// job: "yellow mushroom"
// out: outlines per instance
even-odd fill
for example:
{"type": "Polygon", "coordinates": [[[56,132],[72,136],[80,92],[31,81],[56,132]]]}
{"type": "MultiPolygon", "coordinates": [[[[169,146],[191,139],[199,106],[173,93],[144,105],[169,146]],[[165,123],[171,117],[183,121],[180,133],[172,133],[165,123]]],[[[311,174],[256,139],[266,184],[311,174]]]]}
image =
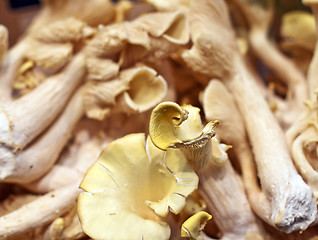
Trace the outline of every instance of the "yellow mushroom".
{"type": "Polygon", "coordinates": [[[187,237],[190,239],[197,240],[201,240],[202,238],[200,235],[200,234],[202,230],[205,226],[207,221],[211,219],[212,217],[211,215],[204,211],[199,211],[201,212],[198,212],[186,220],[182,225],[181,232],[181,236],[183,237],[187,237]]]}
{"type": "Polygon", "coordinates": [[[158,104],[151,114],[149,129],[149,134],[152,141],[159,149],[166,150],[169,148],[179,148],[184,153],[195,169],[202,169],[212,158],[212,149],[211,138],[215,136],[214,128],[220,122],[218,121],[209,122],[202,130],[202,125],[198,108],[188,105],[181,107],[177,104],[172,102],[165,102],[158,104]]]}
{"type": "Polygon", "coordinates": [[[79,195],[78,200],[78,213],[82,226],[84,232],[93,239],[169,239],[170,233],[170,227],[159,217],[164,217],[168,215],[169,210],[176,214],[180,212],[185,205],[185,199],[191,192],[197,188],[198,182],[198,177],[187,162],[186,159],[179,150],[170,150],[166,152],[160,150],[153,146],[150,140],[145,141],[145,134],[131,134],[110,143],[102,153],[96,163],[92,165],[86,174],[80,186],[85,192],[79,195]]]}

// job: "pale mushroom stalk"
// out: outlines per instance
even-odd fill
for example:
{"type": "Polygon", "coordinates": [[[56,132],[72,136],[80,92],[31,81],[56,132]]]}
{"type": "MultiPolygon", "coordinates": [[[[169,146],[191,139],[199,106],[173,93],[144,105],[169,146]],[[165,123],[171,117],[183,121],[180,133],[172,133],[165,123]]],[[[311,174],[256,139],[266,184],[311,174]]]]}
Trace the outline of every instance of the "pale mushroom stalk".
{"type": "Polygon", "coordinates": [[[211,80],[205,89],[201,99],[205,114],[207,120],[211,121],[217,119],[221,120],[221,125],[217,128],[217,132],[222,141],[232,145],[236,156],[238,158],[242,174],[242,178],[246,192],[248,198],[252,209],[256,212],[256,214],[266,222],[270,224],[271,207],[266,195],[262,192],[258,183],[256,168],[254,161],[254,157],[249,144],[242,116],[241,115],[238,110],[232,95],[226,88],[223,83],[217,80],[211,80]]]}
{"type": "Polygon", "coordinates": [[[283,123],[286,125],[285,128],[291,125],[296,118],[304,107],[304,103],[308,96],[308,92],[305,78],[298,68],[294,66],[294,64],[268,41],[267,36],[260,30],[256,29],[251,31],[250,38],[253,48],[255,52],[266,64],[269,68],[274,70],[276,75],[281,79],[287,79],[288,89],[287,98],[285,104],[289,106],[286,113],[288,117],[282,119],[283,123]]]}
{"type": "Polygon", "coordinates": [[[30,93],[2,107],[2,111],[1,113],[9,126],[6,126],[5,121],[2,125],[2,131],[5,131],[5,127],[9,127],[10,131],[6,137],[6,142],[3,143],[15,149],[22,149],[44,130],[56,117],[70,97],[76,87],[80,84],[85,73],[83,55],[78,55],[73,60],[62,72],[51,77],[50,77],[36,89],[30,93]]]}
{"type": "Polygon", "coordinates": [[[62,164],[56,164],[42,177],[32,182],[26,184],[22,184],[22,186],[30,191],[37,193],[46,193],[52,191],[81,180],[84,174],[92,163],[97,159],[100,152],[101,152],[102,146],[101,142],[93,139],[89,139],[89,140],[78,147],[77,153],[73,155],[71,153],[65,160],[64,158],[62,164]],[[61,176],[65,176],[62,179],[61,176]]]}
{"type": "Polygon", "coordinates": [[[261,237],[264,233],[262,228],[254,216],[247,200],[241,180],[232,167],[228,160],[223,166],[217,166],[213,164],[209,164],[206,168],[198,172],[198,174],[200,181],[199,190],[206,203],[209,210],[212,214],[215,222],[223,234],[222,238],[223,240],[228,239],[245,239],[247,235],[253,233],[257,236],[261,237]]]}
{"type": "Polygon", "coordinates": [[[262,188],[271,205],[271,222],[273,226],[285,232],[289,232],[306,229],[315,219],[317,208],[316,204],[312,191],[297,172],[292,162],[286,143],[284,134],[268,106],[252,76],[248,72],[236,44],[234,35],[231,26],[226,7],[223,1],[193,1],[191,7],[194,45],[190,51],[183,53],[183,57],[190,67],[195,71],[200,71],[211,78],[217,77],[225,80],[225,84],[232,92],[239,109],[244,119],[248,135],[253,151],[262,188]],[[222,32],[223,38],[214,32],[213,30],[222,32]],[[224,46],[223,39],[227,41],[224,46]],[[211,48],[217,51],[212,52],[211,48]]]}
{"type": "Polygon", "coordinates": [[[312,128],[305,129],[294,141],[292,147],[292,152],[294,159],[296,165],[301,174],[310,187],[313,189],[316,199],[318,199],[318,172],[315,170],[306,157],[306,154],[304,149],[306,145],[311,143],[312,142],[316,144],[318,141],[317,131],[318,129],[312,129],[315,127],[310,127],[312,128]]]}
{"type": "Polygon", "coordinates": [[[26,148],[22,151],[17,153],[12,160],[1,168],[2,177],[2,181],[20,183],[24,183],[33,181],[41,176],[49,170],[57,159],[60,153],[72,134],[72,132],[76,124],[84,114],[82,99],[82,91],[77,91],[70,101],[60,117],[38,138],[26,148]]]}
{"type": "MultiPolygon", "coordinates": [[[[83,56],[78,55],[66,68],[63,72],[51,77],[32,92],[4,106],[0,114],[1,119],[0,132],[2,133],[0,149],[0,157],[2,167],[0,171],[0,178],[3,180],[11,176],[16,165],[22,164],[29,169],[32,164],[28,165],[26,161],[21,162],[15,158],[25,154],[35,148],[28,148],[25,153],[23,149],[52,123],[63,108],[65,104],[75,89],[80,83],[85,72],[83,56]]],[[[37,140],[36,145],[44,142],[37,140]]],[[[45,135],[40,138],[47,138],[45,135]]],[[[54,141],[53,139],[48,141],[54,141]]]]}
{"type": "MultiPolygon", "coordinates": [[[[289,147],[294,159],[295,165],[305,180],[312,188],[317,200],[318,192],[318,173],[314,164],[317,159],[317,141],[318,143],[317,134],[317,121],[318,117],[317,112],[318,107],[317,106],[318,102],[317,93],[318,86],[316,77],[318,60],[317,41],[313,57],[310,64],[307,77],[308,83],[308,89],[310,93],[309,99],[306,103],[306,108],[291,127],[286,131],[286,136],[289,147]]],[[[304,4],[309,4],[315,16],[316,28],[317,33],[317,24],[318,6],[316,1],[303,1],[304,4]]]]}
{"type": "Polygon", "coordinates": [[[244,72],[244,68],[242,65],[240,69],[240,74],[227,83],[231,90],[245,121],[245,124],[253,150],[262,188],[270,201],[271,202],[272,214],[271,218],[272,222],[277,228],[287,232],[306,229],[314,220],[317,211],[315,202],[313,198],[312,190],[304,182],[296,170],[289,154],[284,134],[263,98],[260,98],[261,94],[259,90],[248,73],[244,72]]]}
{"type": "Polygon", "coordinates": [[[76,203],[76,199],[77,195],[81,192],[78,188],[78,183],[71,185],[56,190],[39,197],[31,202],[10,213],[0,217],[0,238],[8,237],[17,234],[22,233],[43,225],[51,221],[60,216],[69,210],[76,203]]]}
{"type": "Polygon", "coordinates": [[[296,109],[295,103],[297,106],[297,110],[292,118],[295,119],[303,106],[303,102],[307,99],[308,91],[306,88],[306,81],[305,77],[302,73],[293,63],[293,62],[280,51],[274,45],[268,38],[269,26],[272,21],[273,10],[274,1],[269,1],[266,3],[262,3],[255,1],[235,1],[245,15],[249,25],[250,25],[249,35],[248,36],[253,50],[256,54],[279,78],[283,82],[288,85],[289,91],[289,95],[287,99],[293,107],[293,109],[296,109]],[[269,6],[262,6],[262,4],[266,4],[269,6]]]}

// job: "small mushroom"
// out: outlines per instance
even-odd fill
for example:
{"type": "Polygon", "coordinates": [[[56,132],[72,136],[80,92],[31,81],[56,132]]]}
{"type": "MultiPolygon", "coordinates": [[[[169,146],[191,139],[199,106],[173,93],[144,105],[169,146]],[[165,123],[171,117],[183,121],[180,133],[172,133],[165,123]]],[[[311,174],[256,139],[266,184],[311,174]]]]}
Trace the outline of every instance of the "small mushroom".
{"type": "Polygon", "coordinates": [[[84,232],[89,236],[95,239],[108,239],[112,238],[123,239],[131,238],[136,239],[169,239],[170,233],[169,226],[159,217],[165,217],[171,211],[176,214],[180,212],[185,205],[185,197],[197,188],[198,181],[197,177],[181,152],[177,150],[171,150],[165,153],[153,146],[150,140],[145,140],[144,134],[131,134],[117,140],[109,144],[101,154],[97,162],[93,164],[86,174],[80,186],[85,192],[79,195],[78,200],[78,213],[84,232]]]}
{"type": "Polygon", "coordinates": [[[202,211],[198,212],[189,218],[182,224],[181,233],[181,237],[188,237],[189,239],[196,240],[202,240],[202,238],[200,234],[201,232],[204,228],[206,224],[206,222],[212,218],[212,216],[206,212],[202,211]]]}
{"type": "Polygon", "coordinates": [[[167,85],[164,79],[151,68],[146,66],[138,66],[124,70],[119,74],[119,76],[111,81],[101,82],[103,81],[92,81],[87,83],[88,86],[84,94],[84,105],[87,116],[94,119],[102,120],[112,112],[125,112],[129,114],[136,112],[144,112],[155,105],[166,95],[167,85]]]}
{"type": "Polygon", "coordinates": [[[181,107],[177,104],[172,102],[164,102],[157,105],[156,107],[152,112],[149,127],[149,132],[152,142],[160,149],[165,150],[168,148],[179,148],[187,157],[195,169],[202,169],[212,158],[212,149],[211,138],[215,136],[214,127],[219,123],[218,121],[210,122],[202,129],[200,117],[198,113],[200,109],[188,105],[181,107]],[[193,112],[190,116],[189,111],[193,112]]]}

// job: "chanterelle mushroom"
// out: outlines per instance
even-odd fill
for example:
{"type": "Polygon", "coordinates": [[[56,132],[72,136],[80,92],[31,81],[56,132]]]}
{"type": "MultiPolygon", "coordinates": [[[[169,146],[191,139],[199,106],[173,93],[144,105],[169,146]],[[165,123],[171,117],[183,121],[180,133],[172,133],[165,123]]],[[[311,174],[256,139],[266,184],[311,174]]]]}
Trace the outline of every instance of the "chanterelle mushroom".
{"type": "Polygon", "coordinates": [[[211,122],[202,130],[199,108],[194,107],[190,105],[185,105],[181,108],[177,103],[166,102],[160,104],[153,110],[150,122],[149,133],[152,141],[156,141],[156,146],[162,146],[167,145],[166,150],[170,147],[180,147],[194,167],[198,174],[200,179],[200,185],[199,190],[209,209],[216,216],[215,221],[223,235],[222,240],[232,240],[245,239],[246,234],[253,233],[262,237],[263,233],[262,227],[258,224],[250,208],[239,177],[235,172],[228,160],[228,157],[225,151],[227,147],[225,144],[220,144],[216,136],[210,137],[205,135],[209,126],[213,126],[210,130],[212,135],[215,122],[211,122]],[[172,121],[182,119],[182,123],[178,126],[172,121]],[[189,139],[190,136],[195,136],[190,140],[181,141],[183,139],[189,139]]]}
{"type": "Polygon", "coordinates": [[[96,163],[92,165],[86,174],[80,186],[85,192],[79,195],[78,200],[78,213],[84,232],[91,237],[95,239],[169,239],[170,233],[170,227],[159,216],[163,217],[167,216],[169,210],[176,214],[180,212],[185,205],[185,197],[197,188],[198,180],[197,176],[190,166],[181,152],[177,150],[170,150],[165,153],[153,146],[150,140],[145,141],[145,134],[131,134],[110,143],[102,153],[96,163]]]}
{"type": "Polygon", "coordinates": [[[163,150],[170,148],[179,148],[184,152],[188,159],[196,169],[202,169],[212,158],[212,150],[211,139],[215,134],[213,130],[218,121],[210,122],[202,129],[201,122],[197,120],[200,118],[199,114],[194,114],[188,115],[188,110],[198,112],[200,109],[189,106],[180,107],[178,104],[171,102],[163,102],[156,107],[152,112],[149,127],[149,133],[152,141],[157,147],[163,150]],[[181,125],[185,120],[192,123],[192,124],[181,125]],[[190,125],[192,129],[189,129],[190,125]]]}

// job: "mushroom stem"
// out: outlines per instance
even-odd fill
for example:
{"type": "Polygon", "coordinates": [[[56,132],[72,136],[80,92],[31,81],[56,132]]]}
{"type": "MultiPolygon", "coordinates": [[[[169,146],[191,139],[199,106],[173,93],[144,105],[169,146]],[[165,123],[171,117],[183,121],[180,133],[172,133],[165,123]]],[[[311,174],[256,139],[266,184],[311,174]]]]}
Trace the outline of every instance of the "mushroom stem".
{"type": "Polygon", "coordinates": [[[285,110],[293,113],[288,115],[288,119],[282,119],[284,123],[288,128],[297,117],[303,108],[305,100],[307,99],[308,93],[305,76],[294,65],[289,59],[280,52],[278,50],[267,38],[266,33],[262,30],[256,28],[256,29],[251,30],[249,38],[254,51],[264,62],[270,69],[272,69],[279,78],[284,80],[288,86],[287,101],[284,103],[291,107],[285,110]],[[288,71],[284,70],[288,68],[288,71]]]}
{"type": "Polygon", "coordinates": [[[232,95],[220,81],[216,80],[211,80],[207,87],[205,89],[202,98],[202,103],[204,108],[206,119],[210,121],[217,119],[221,120],[221,125],[217,130],[218,135],[220,136],[222,141],[232,145],[235,155],[239,161],[240,166],[242,173],[242,178],[246,192],[248,198],[252,209],[256,212],[256,214],[266,222],[270,224],[271,209],[270,204],[264,193],[262,192],[258,183],[257,174],[253,156],[247,137],[243,119],[238,110],[232,95]]]}
{"type": "Polygon", "coordinates": [[[249,204],[245,194],[241,180],[232,167],[228,160],[223,166],[217,166],[211,163],[204,169],[198,172],[200,181],[199,190],[206,203],[208,208],[213,214],[214,219],[220,229],[224,235],[224,238],[233,239],[245,239],[246,234],[253,232],[258,233],[261,237],[263,234],[263,229],[258,223],[249,206],[249,204]]]}
{"type": "Polygon", "coordinates": [[[78,183],[71,185],[56,190],[39,197],[35,200],[6,215],[0,217],[0,238],[8,237],[17,234],[22,233],[43,225],[51,221],[60,216],[71,208],[76,203],[76,199],[79,193],[81,192],[78,188],[78,183]]]}
{"type": "Polygon", "coordinates": [[[298,116],[296,112],[301,110],[301,105],[308,95],[306,87],[306,81],[305,77],[297,67],[292,63],[293,62],[280,52],[269,39],[267,35],[269,31],[270,24],[273,17],[274,1],[269,1],[262,3],[254,0],[250,1],[242,0],[244,1],[234,1],[245,15],[248,23],[250,26],[248,37],[253,50],[256,54],[279,78],[279,79],[289,86],[289,95],[290,99],[289,100],[295,110],[295,103],[298,104],[294,118],[298,116]],[[288,69],[288,71],[284,70],[288,69]],[[261,6],[266,5],[268,6],[261,6]]]}
{"type": "Polygon", "coordinates": [[[255,157],[258,172],[263,190],[267,196],[271,203],[272,213],[271,219],[274,226],[283,231],[288,232],[305,229],[314,221],[317,209],[312,190],[305,183],[297,172],[290,157],[284,135],[282,131],[264,99],[262,98],[259,90],[251,77],[245,70],[238,60],[237,65],[239,70],[237,75],[230,81],[226,83],[231,90],[245,121],[245,125],[248,133],[255,157]]]}
{"type": "Polygon", "coordinates": [[[7,162],[4,162],[0,170],[0,174],[2,181],[20,183],[24,183],[33,181],[41,176],[49,170],[57,159],[63,148],[69,139],[76,124],[84,114],[84,110],[82,102],[82,91],[78,91],[72,98],[62,114],[47,131],[26,148],[18,153],[14,153],[11,155],[12,159],[2,158],[7,162]]]}
{"type": "MultiPolygon", "coordinates": [[[[318,73],[318,68],[317,70],[318,62],[318,42],[317,40],[313,56],[308,70],[307,79],[308,83],[309,99],[312,100],[316,98],[314,91],[316,89],[318,89],[317,77],[318,73]]],[[[311,8],[315,17],[316,29],[317,35],[318,33],[318,4],[313,4],[312,3],[311,8]]]]}
{"type": "MultiPolygon", "coordinates": [[[[93,139],[89,139],[89,140],[78,147],[79,148],[76,153],[67,155],[67,158],[62,160],[62,163],[54,165],[44,176],[32,182],[26,184],[22,184],[23,187],[33,192],[38,193],[46,193],[52,191],[81,180],[83,176],[89,167],[98,157],[102,149],[101,142],[93,139]],[[65,176],[62,179],[61,176],[65,176]]],[[[80,143],[74,143],[77,145],[80,143]]]]}
{"type": "Polygon", "coordinates": [[[269,224],[271,224],[271,208],[270,203],[264,193],[261,189],[258,183],[256,168],[254,161],[253,155],[251,151],[250,147],[247,143],[247,138],[238,143],[233,149],[236,155],[239,160],[242,171],[242,178],[246,192],[248,198],[252,209],[260,218],[269,224]]]}
{"type": "Polygon", "coordinates": [[[80,83],[85,73],[84,66],[84,60],[83,55],[79,54],[73,60],[62,72],[49,78],[32,92],[4,106],[0,114],[5,116],[6,124],[2,125],[0,131],[4,131],[4,128],[9,129],[5,141],[1,143],[14,150],[22,149],[26,146],[46,128],[56,117],[62,109],[75,89],[80,83]]]}
{"type": "Polygon", "coordinates": [[[292,152],[293,158],[297,167],[301,174],[312,189],[316,198],[317,200],[318,198],[318,173],[307,160],[304,148],[307,141],[313,141],[318,142],[317,132],[318,131],[312,128],[308,128],[302,132],[294,141],[292,147],[292,152]]]}

